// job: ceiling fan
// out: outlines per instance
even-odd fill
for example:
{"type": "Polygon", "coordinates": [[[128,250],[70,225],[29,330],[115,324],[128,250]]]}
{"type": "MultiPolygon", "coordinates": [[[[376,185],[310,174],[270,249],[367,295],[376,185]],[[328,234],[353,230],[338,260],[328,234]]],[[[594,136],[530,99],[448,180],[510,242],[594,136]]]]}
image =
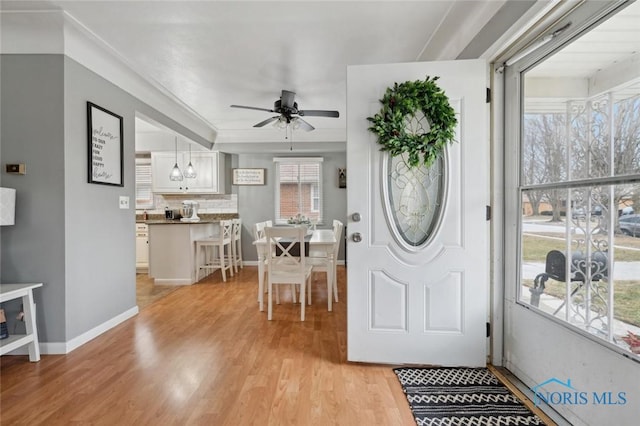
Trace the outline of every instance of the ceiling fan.
{"type": "Polygon", "coordinates": [[[311,125],[300,117],[307,116],[328,117],[335,118],[339,117],[339,111],[319,110],[299,110],[297,102],[295,102],[295,92],[282,90],[280,99],[275,101],[273,109],[262,108],[249,106],[237,105],[231,105],[231,107],[249,109],[269,112],[278,114],[254,125],[253,127],[262,127],[268,124],[275,122],[278,127],[285,128],[291,125],[293,129],[300,128],[307,131],[316,129],[311,125]]]}

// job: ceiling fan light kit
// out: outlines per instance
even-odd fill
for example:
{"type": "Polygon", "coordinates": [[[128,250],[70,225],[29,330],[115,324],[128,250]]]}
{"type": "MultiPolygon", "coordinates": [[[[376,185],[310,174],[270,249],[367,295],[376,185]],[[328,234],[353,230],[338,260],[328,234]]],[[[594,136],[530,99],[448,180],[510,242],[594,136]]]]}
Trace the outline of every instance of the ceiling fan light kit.
{"type": "Polygon", "coordinates": [[[249,106],[237,105],[230,105],[234,108],[241,108],[262,111],[279,114],[256,124],[253,127],[259,128],[271,123],[277,128],[294,130],[301,129],[307,131],[311,131],[316,128],[300,117],[307,116],[338,118],[340,112],[331,110],[302,110],[298,109],[298,105],[295,101],[295,92],[282,90],[280,99],[275,101],[273,109],[262,108],[249,106]]]}
{"type": "MultiPolygon", "coordinates": [[[[273,124],[273,127],[281,129],[286,129],[286,128],[288,124],[285,118],[283,117],[278,117],[273,124]]],[[[253,127],[257,127],[257,124],[256,126],[253,127]]]]}

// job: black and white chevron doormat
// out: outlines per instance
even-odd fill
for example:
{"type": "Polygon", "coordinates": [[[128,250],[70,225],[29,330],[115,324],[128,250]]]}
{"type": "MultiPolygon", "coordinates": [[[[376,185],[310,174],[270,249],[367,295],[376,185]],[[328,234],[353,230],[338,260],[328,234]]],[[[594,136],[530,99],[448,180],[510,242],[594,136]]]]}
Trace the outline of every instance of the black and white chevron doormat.
{"type": "Polygon", "coordinates": [[[394,370],[403,388],[418,426],[499,426],[542,425],[546,424],[534,414],[514,395],[487,368],[446,368],[398,368],[394,370]]]}

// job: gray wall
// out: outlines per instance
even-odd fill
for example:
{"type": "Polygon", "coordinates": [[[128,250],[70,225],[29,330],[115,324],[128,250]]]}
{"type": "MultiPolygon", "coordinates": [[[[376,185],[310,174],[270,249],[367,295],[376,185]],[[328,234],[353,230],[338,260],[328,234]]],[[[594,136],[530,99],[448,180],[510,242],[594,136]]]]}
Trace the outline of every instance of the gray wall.
{"type": "MultiPolygon", "coordinates": [[[[0,150],[3,169],[0,173],[2,186],[16,188],[16,225],[2,227],[1,242],[1,269],[3,283],[20,282],[44,282],[44,287],[33,292],[37,305],[38,329],[44,340],[65,341],[65,174],[63,86],[64,62],[61,55],[1,55],[0,103],[0,150]],[[13,175],[4,173],[5,163],[26,163],[27,175],[13,175]]],[[[19,308],[19,303],[7,306],[9,332],[13,331],[13,321],[19,308]]]]}
{"type": "Polygon", "coordinates": [[[44,287],[36,291],[38,329],[41,341],[51,343],[67,342],[136,306],[135,279],[134,118],[137,111],[198,142],[201,138],[76,62],[62,55],[0,55],[1,89],[0,95],[2,163],[27,163],[27,176],[8,175],[2,171],[2,186],[17,188],[16,225],[2,228],[0,267],[3,282],[44,282],[44,287]],[[87,184],[87,100],[124,117],[124,187],[87,184]],[[119,195],[130,196],[130,210],[118,209],[119,195]]]}
{"type": "Polygon", "coordinates": [[[136,306],[135,261],[135,173],[135,136],[134,119],[137,103],[133,97],[65,56],[65,72],[64,76],[65,94],[64,104],[65,118],[65,218],[67,337],[72,338],[109,319],[136,306]],[[88,172],[87,167],[88,148],[87,135],[87,100],[92,102],[124,118],[124,187],[91,184],[87,183],[88,172]],[[119,196],[129,196],[131,209],[119,209],[119,196]]]}
{"type": "MultiPolygon", "coordinates": [[[[233,167],[248,168],[266,168],[266,186],[234,186],[234,192],[238,194],[238,204],[239,214],[243,221],[243,255],[245,260],[256,261],[258,256],[252,244],[253,240],[253,227],[256,222],[274,219],[275,209],[275,165],[272,158],[286,156],[279,154],[237,154],[237,166],[234,161],[233,167]]],[[[337,169],[346,167],[346,152],[322,153],[310,153],[306,152],[302,155],[296,155],[294,150],[293,157],[323,157],[323,188],[324,224],[318,228],[331,228],[333,219],[337,219],[346,224],[347,208],[347,196],[346,189],[338,188],[337,175],[337,169]]],[[[344,240],[342,240],[339,255],[339,260],[344,260],[344,240]]]]}
{"type": "MultiPolygon", "coordinates": [[[[135,217],[134,202],[135,112],[139,112],[196,141],[191,132],[76,62],[62,55],[0,55],[1,163],[26,163],[28,173],[24,176],[1,173],[0,185],[17,189],[16,225],[1,228],[0,269],[2,282],[44,282],[44,287],[35,292],[40,340],[49,343],[66,342],[135,307],[135,217]],[[124,117],[124,187],[87,184],[87,100],[124,117]],[[129,196],[131,208],[123,211],[117,207],[120,195],[129,196]]],[[[244,222],[243,245],[245,260],[256,260],[252,231],[253,223],[274,218],[274,154],[229,154],[226,167],[267,168],[267,186],[230,186],[231,176],[227,169],[227,191],[238,194],[239,213],[244,222]]],[[[329,228],[333,218],[346,222],[346,190],[337,188],[337,168],[346,166],[346,153],[305,153],[306,156],[323,156],[325,228],[329,228]]],[[[9,318],[18,308],[15,304],[8,306],[9,318]]],[[[344,245],[342,241],[339,259],[344,259],[344,245]]]]}

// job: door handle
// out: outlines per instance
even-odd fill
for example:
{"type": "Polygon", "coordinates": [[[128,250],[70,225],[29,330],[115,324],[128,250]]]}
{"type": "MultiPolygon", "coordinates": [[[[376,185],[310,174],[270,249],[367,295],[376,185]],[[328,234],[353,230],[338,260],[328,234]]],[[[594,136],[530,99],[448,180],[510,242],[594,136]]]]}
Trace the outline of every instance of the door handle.
{"type": "Polygon", "coordinates": [[[352,241],[357,243],[362,241],[362,237],[360,233],[358,232],[356,232],[352,234],[352,241]]]}

